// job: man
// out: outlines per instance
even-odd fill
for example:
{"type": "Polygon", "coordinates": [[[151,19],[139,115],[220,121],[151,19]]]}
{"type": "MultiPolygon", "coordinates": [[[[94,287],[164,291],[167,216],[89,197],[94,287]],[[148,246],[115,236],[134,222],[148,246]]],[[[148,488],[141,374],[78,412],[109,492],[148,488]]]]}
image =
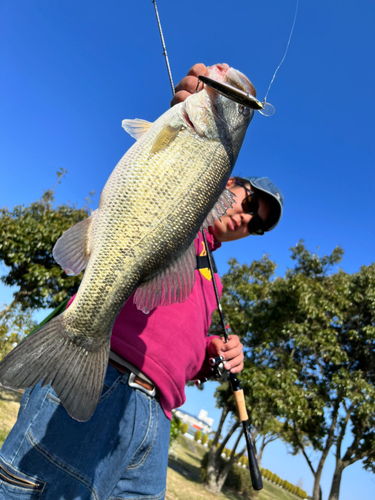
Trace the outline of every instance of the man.
{"type": "MultiPolygon", "coordinates": [[[[145,499],[162,500],[165,495],[165,488],[171,411],[185,402],[184,388],[186,381],[210,375],[208,358],[222,355],[226,361],[225,368],[236,374],[243,368],[242,344],[237,336],[230,334],[228,343],[217,337],[207,337],[212,313],[217,306],[212,284],[212,277],[207,268],[199,266],[195,271],[195,283],[192,293],[185,302],[156,308],[146,315],[137,309],[130,298],[115,321],[112,333],[110,359],[101,399],[92,418],[86,422],[77,422],[69,416],[50,386],[27,389],[22,400],[18,420],[0,451],[0,500],[23,500],[37,498],[44,500],[96,500],[145,499]]],[[[267,178],[239,178],[231,177],[226,185],[236,196],[235,203],[207,235],[209,250],[215,250],[223,243],[271,230],[280,220],[282,208],[282,195],[267,178]]],[[[176,88],[177,92],[172,105],[196,90],[198,73],[207,71],[204,65],[196,65],[176,88]]],[[[196,242],[196,256],[205,256],[206,250],[201,234],[196,242]]],[[[219,277],[214,275],[220,289],[219,277]]]]}

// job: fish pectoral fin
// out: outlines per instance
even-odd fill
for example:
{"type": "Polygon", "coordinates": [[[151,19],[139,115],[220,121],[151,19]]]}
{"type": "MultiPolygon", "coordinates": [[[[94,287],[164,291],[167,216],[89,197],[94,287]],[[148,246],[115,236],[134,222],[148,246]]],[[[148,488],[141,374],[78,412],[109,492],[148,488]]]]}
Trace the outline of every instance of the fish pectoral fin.
{"type": "MultiPolygon", "coordinates": [[[[34,386],[40,382],[44,385],[51,384],[62,404],[71,417],[80,421],[86,421],[90,419],[98,404],[101,394],[108,365],[109,349],[109,340],[91,350],[79,345],[80,337],[70,339],[62,321],[64,313],[50,321],[39,330],[20,343],[0,364],[0,382],[6,387],[17,389],[23,389],[34,386]]],[[[86,338],[82,336],[82,340],[87,342],[86,338]]]]}
{"type": "Polygon", "coordinates": [[[57,241],[53,249],[53,256],[56,261],[65,271],[69,275],[78,275],[87,265],[91,251],[90,250],[90,239],[92,226],[99,209],[97,209],[92,213],[90,217],[76,224],[66,231],[57,241]]]}
{"type": "Polygon", "coordinates": [[[137,140],[141,138],[151,127],[154,123],[148,121],[135,118],[137,119],[124,119],[122,122],[122,128],[132,137],[137,140]]]}
{"type": "Polygon", "coordinates": [[[219,219],[220,220],[223,215],[225,215],[228,208],[232,208],[233,203],[235,200],[236,195],[226,188],[225,188],[223,192],[206,218],[201,227],[200,232],[204,229],[208,229],[209,226],[213,227],[215,220],[219,219]]]}
{"type": "Polygon", "coordinates": [[[150,155],[154,154],[168,147],[177,137],[180,131],[186,127],[181,123],[177,123],[175,124],[169,124],[162,129],[157,136],[152,146],[151,150],[150,155]]]}
{"type": "Polygon", "coordinates": [[[137,308],[141,310],[147,314],[150,310],[158,306],[170,305],[177,302],[184,302],[188,297],[192,291],[195,280],[195,271],[196,263],[195,247],[194,240],[186,252],[155,276],[140,285],[135,292],[133,300],[137,308]]]}

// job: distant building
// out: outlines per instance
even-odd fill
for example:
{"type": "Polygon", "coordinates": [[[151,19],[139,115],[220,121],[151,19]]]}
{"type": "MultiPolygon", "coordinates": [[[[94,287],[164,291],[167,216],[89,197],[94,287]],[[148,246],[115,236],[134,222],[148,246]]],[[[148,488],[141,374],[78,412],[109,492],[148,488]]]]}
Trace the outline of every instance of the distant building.
{"type": "Polygon", "coordinates": [[[198,416],[193,415],[180,409],[172,411],[183,423],[188,423],[189,427],[186,435],[193,438],[197,430],[202,431],[202,434],[209,434],[212,430],[212,426],[215,419],[207,417],[207,411],[201,410],[198,416]]]}

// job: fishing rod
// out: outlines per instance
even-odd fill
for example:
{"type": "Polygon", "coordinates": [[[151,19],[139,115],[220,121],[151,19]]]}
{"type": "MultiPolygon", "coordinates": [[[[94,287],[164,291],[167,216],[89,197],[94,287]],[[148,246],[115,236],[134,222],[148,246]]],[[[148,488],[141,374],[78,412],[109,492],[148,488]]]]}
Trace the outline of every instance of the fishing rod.
{"type": "MultiPolygon", "coordinates": [[[[228,376],[235,399],[240,421],[241,421],[246,442],[248,454],[250,475],[251,477],[253,488],[258,491],[264,487],[255,454],[254,448],[251,441],[251,437],[249,427],[249,419],[246,408],[244,393],[237,375],[230,372],[229,371],[228,376]]],[[[208,246],[205,231],[203,230],[202,232],[207,254],[208,262],[216,297],[222,330],[225,341],[227,343],[229,339],[225,325],[223,311],[221,305],[215,278],[211,252],[208,246]]]]}
{"type": "MultiPolygon", "coordinates": [[[[244,393],[237,375],[229,372],[228,376],[234,396],[240,420],[242,424],[247,447],[249,463],[249,467],[251,479],[254,490],[262,490],[263,484],[251,439],[249,427],[249,419],[246,408],[244,393]]],[[[206,233],[202,229],[202,233],[207,254],[208,262],[210,270],[218,308],[223,335],[226,344],[228,341],[228,334],[225,325],[223,311],[221,305],[215,277],[212,255],[207,243],[206,233]]],[[[163,54],[166,60],[167,67],[173,94],[175,94],[175,90],[164,40],[160,19],[156,4],[156,0],[152,0],[155,10],[158,25],[163,48],[163,54]]],[[[219,364],[214,361],[213,365],[219,364]]],[[[219,363],[222,359],[218,359],[219,363]]]]}

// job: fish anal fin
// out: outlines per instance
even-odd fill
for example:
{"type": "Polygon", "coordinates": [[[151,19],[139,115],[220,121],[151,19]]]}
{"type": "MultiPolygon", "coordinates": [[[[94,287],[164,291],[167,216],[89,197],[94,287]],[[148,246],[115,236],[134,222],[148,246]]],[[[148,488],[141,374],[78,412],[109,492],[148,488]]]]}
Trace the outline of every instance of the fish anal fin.
{"type": "Polygon", "coordinates": [[[65,271],[69,275],[77,275],[86,267],[90,254],[90,238],[92,226],[98,211],[99,210],[95,210],[90,217],[76,224],[66,231],[57,241],[53,249],[53,256],[56,261],[65,271]]]}
{"type": "Polygon", "coordinates": [[[196,263],[195,247],[194,240],[186,252],[155,276],[140,285],[135,292],[133,300],[137,308],[141,310],[147,314],[149,311],[158,306],[170,305],[177,302],[184,302],[188,297],[192,291],[195,280],[195,271],[196,263]]]}
{"type": "Polygon", "coordinates": [[[154,123],[148,121],[135,118],[137,119],[126,119],[122,121],[122,128],[132,137],[137,140],[139,140],[151,127],[154,123]]]}

